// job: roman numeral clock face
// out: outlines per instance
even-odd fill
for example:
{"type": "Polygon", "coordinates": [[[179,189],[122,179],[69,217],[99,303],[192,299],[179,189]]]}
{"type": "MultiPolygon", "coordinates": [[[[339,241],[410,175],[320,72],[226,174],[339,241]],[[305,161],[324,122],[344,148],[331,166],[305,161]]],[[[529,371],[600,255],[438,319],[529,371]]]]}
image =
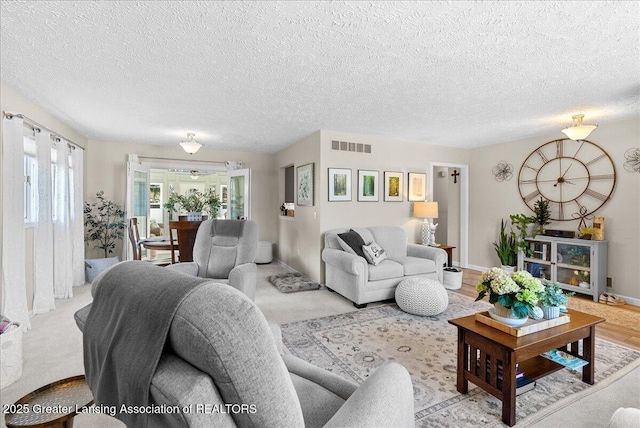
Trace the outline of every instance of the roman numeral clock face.
{"type": "Polygon", "coordinates": [[[550,202],[551,219],[557,221],[574,220],[593,213],[608,201],[614,191],[616,180],[616,172],[611,158],[604,150],[594,143],[584,140],[561,139],[544,144],[532,152],[525,160],[520,170],[518,184],[521,198],[533,212],[535,202],[542,197],[550,202]]]}

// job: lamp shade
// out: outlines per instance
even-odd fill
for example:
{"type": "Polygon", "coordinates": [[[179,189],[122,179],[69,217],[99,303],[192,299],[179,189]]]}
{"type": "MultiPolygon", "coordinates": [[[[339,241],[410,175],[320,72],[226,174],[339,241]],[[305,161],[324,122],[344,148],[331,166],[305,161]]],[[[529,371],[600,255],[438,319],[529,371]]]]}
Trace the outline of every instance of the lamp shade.
{"type": "Polygon", "coordinates": [[[598,126],[596,125],[583,125],[582,122],[585,115],[573,115],[572,118],[573,122],[572,126],[566,128],[561,131],[569,138],[573,140],[582,140],[588,137],[591,132],[598,126]]]}
{"type": "Polygon", "coordinates": [[[202,146],[203,145],[199,143],[194,140],[194,138],[195,134],[191,133],[187,133],[187,140],[180,143],[181,146],[187,153],[192,154],[196,153],[202,146]]]}
{"type": "Polygon", "coordinates": [[[438,218],[438,202],[415,202],[414,205],[413,216],[421,218],[438,218]]]}

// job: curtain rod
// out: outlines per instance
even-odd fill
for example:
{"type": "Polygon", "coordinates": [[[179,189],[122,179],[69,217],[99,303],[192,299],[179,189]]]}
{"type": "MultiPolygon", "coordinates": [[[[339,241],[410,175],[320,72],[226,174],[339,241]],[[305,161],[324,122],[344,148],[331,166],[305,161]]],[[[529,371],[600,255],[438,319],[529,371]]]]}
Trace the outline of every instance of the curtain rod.
{"type": "Polygon", "coordinates": [[[138,159],[142,160],[143,159],[149,161],[153,161],[157,160],[162,161],[170,161],[174,163],[186,162],[193,163],[210,164],[214,164],[225,165],[225,161],[207,161],[199,160],[195,161],[187,159],[166,158],[160,157],[152,157],[138,156],[138,159]]]}
{"type": "Polygon", "coordinates": [[[10,120],[14,117],[20,118],[29,125],[35,130],[40,130],[40,128],[44,129],[50,132],[51,139],[57,142],[61,141],[63,139],[67,142],[70,148],[74,150],[77,148],[84,150],[81,146],[76,143],[53,131],[47,127],[38,123],[34,120],[27,117],[20,113],[16,113],[8,112],[3,111],[3,117],[4,117],[10,120]]]}

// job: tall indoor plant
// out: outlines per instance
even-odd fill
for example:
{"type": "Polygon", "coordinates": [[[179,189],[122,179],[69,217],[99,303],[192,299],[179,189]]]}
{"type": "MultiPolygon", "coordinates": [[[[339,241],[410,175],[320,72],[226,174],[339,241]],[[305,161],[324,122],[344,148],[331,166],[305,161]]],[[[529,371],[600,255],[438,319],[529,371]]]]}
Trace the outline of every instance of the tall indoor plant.
{"type": "Polygon", "coordinates": [[[501,227],[498,241],[493,243],[497,255],[504,269],[513,271],[513,267],[517,265],[517,259],[518,247],[517,238],[514,232],[506,230],[507,225],[504,220],[501,220],[501,227]]]}
{"type": "Polygon", "coordinates": [[[90,242],[97,241],[93,248],[103,249],[105,258],[114,251],[117,241],[123,238],[126,225],[125,214],[121,206],[109,200],[104,197],[104,191],[98,191],[96,194],[97,201],[92,203],[85,202],[84,211],[84,225],[86,229],[85,241],[90,242]]]}

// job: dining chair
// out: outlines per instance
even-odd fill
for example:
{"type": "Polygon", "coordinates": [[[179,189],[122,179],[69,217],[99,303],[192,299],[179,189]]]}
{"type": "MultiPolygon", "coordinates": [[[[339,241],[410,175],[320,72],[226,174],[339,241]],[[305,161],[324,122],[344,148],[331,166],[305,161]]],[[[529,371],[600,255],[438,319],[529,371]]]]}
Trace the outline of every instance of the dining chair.
{"type": "Polygon", "coordinates": [[[137,223],[138,219],[135,217],[129,219],[129,228],[128,235],[130,243],[132,247],[133,260],[141,260],[141,246],[139,245],[140,239],[138,227],[137,223]]]}
{"type": "MultiPolygon", "coordinates": [[[[171,260],[167,257],[168,258],[156,259],[142,259],[142,246],[138,226],[138,220],[135,216],[129,219],[129,232],[128,234],[130,243],[132,247],[133,260],[141,260],[160,266],[166,266],[171,264],[171,260]]],[[[172,254],[173,257],[173,251],[172,254]]]]}
{"type": "Polygon", "coordinates": [[[202,221],[169,221],[169,232],[171,247],[171,263],[193,262],[193,249],[197,232],[202,221]],[[176,250],[179,252],[177,259],[175,254],[176,250]],[[177,238],[177,244],[175,241],[177,238]]]}

